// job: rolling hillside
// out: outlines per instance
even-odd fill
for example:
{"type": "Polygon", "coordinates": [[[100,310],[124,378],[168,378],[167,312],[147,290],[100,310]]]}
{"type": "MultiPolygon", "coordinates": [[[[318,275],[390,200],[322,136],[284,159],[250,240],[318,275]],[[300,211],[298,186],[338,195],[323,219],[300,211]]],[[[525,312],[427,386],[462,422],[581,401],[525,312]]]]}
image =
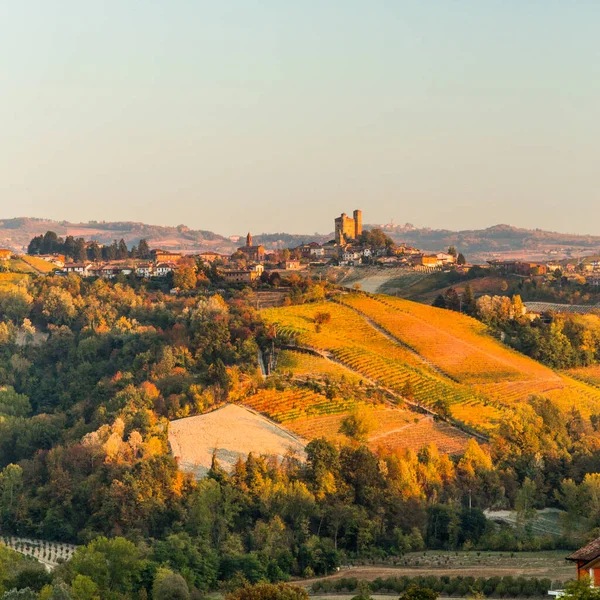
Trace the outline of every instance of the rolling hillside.
{"type": "Polygon", "coordinates": [[[325,437],[331,440],[343,442],[345,437],[339,432],[342,422],[355,409],[365,410],[372,416],[374,425],[368,436],[368,444],[373,451],[383,447],[392,450],[403,448],[418,451],[433,441],[441,452],[453,454],[463,452],[470,436],[445,423],[436,421],[429,415],[419,414],[402,405],[399,398],[388,396],[358,373],[333,360],[301,352],[284,350],[279,353],[275,375],[289,376],[295,384],[283,390],[263,389],[243,400],[244,404],[282,424],[289,430],[306,439],[325,437]],[[330,393],[314,391],[320,387],[329,389],[330,393]]]}
{"type": "Polygon", "coordinates": [[[409,395],[414,403],[436,410],[440,400],[448,401],[453,419],[484,432],[493,431],[506,412],[533,395],[541,394],[555,400],[564,410],[576,406],[587,415],[600,409],[600,390],[586,383],[582,377],[576,379],[568,374],[558,373],[506,347],[489,335],[484,325],[469,317],[407,301],[383,296],[366,296],[362,294],[342,295],[341,301],[264,310],[265,321],[276,325],[280,340],[320,351],[353,371],[401,396],[409,395]],[[328,312],[331,316],[330,322],[317,328],[313,319],[318,312],[328,312]]]}

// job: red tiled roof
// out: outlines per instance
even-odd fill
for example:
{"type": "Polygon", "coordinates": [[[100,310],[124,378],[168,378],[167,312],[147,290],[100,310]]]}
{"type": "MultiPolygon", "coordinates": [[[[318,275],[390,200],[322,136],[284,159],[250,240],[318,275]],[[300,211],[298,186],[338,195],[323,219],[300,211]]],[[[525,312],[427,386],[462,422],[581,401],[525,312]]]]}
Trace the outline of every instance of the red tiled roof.
{"type": "Polygon", "coordinates": [[[600,556],[600,538],[597,538],[585,546],[577,550],[568,556],[565,560],[576,561],[581,561],[588,562],[600,556]]]}

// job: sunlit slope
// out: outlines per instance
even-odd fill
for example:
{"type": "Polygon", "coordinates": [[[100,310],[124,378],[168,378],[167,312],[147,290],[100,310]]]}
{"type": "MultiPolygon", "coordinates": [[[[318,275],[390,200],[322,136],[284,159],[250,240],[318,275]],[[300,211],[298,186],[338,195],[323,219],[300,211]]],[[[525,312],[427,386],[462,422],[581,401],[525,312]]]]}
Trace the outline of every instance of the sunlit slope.
{"type": "Polygon", "coordinates": [[[416,413],[402,406],[395,406],[394,402],[365,382],[364,378],[337,362],[302,352],[283,350],[278,353],[276,375],[289,377],[298,384],[280,390],[273,388],[262,389],[244,399],[243,403],[282,424],[289,430],[308,440],[322,437],[343,443],[347,439],[339,432],[343,421],[355,409],[367,410],[372,416],[373,427],[369,433],[367,442],[373,450],[384,448],[389,450],[406,449],[417,451],[431,443],[435,444],[442,453],[458,454],[464,451],[470,436],[446,423],[436,421],[430,416],[416,413]],[[316,387],[325,385],[336,391],[333,395],[310,390],[311,381],[316,387]],[[366,391],[367,387],[377,392],[362,395],[362,399],[356,396],[356,389],[366,391]],[[339,388],[339,384],[351,386],[339,388]]]}
{"type": "Polygon", "coordinates": [[[509,348],[491,336],[485,325],[475,319],[457,313],[387,296],[370,297],[354,294],[343,296],[342,302],[356,310],[452,378],[461,383],[468,384],[495,402],[507,406],[526,400],[533,395],[542,395],[550,398],[566,410],[575,406],[587,414],[600,408],[600,390],[568,376],[556,373],[551,369],[509,348]]]}
{"type": "Polygon", "coordinates": [[[600,410],[600,389],[553,370],[508,348],[489,334],[485,326],[474,319],[452,312],[394,298],[359,294],[342,295],[340,301],[272,309],[263,312],[266,321],[276,325],[280,340],[322,351],[371,381],[403,395],[409,389],[416,403],[435,408],[441,398],[449,400],[453,418],[482,430],[493,430],[505,412],[534,395],[543,395],[555,400],[564,410],[577,406],[585,415],[600,410]],[[315,322],[315,315],[328,312],[332,320],[319,327],[315,322]]]}
{"type": "Polygon", "coordinates": [[[484,430],[493,427],[502,416],[501,405],[495,406],[473,387],[458,383],[440,373],[414,352],[405,348],[374,327],[361,315],[348,306],[328,302],[315,304],[270,309],[263,312],[265,322],[275,324],[280,341],[312,348],[328,354],[368,380],[402,395],[410,394],[415,403],[433,407],[441,399],[446,399],[454,406],[461,407],[461,421],[484,430]],[[319,328],[315,323],[315,315],[324,312],[330,315],[330,321],[319,328]],[[480,418],[485,413],[485,419],[480,418]]]}
{"type": "Polygon", "coordinates": [[[475,319],[457,313],[391,297],[369,297],[362,295],[348,295],[341,298],[344,303],[358,310],[400,341],[410,347],[449,376],[462,383],[482,384],[500,381],[518,381],[551,377],[558,380],[558,376],[542,365],[500,344],[488,334],[484,325],[475,319]]]}

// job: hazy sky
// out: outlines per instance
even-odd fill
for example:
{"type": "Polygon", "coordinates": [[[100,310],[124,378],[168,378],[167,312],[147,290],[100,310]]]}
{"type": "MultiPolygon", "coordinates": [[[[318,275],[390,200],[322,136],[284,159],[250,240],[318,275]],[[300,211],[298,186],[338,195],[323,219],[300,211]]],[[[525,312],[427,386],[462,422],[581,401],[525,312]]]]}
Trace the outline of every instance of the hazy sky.
{"type": "Polygon", "coordinates": [[[74,220],[138,220],[158,224],[185,224],[226,234],[254,231],[329,232],[335,215],[362,207],[365,222],[407,222],[435,227],[468,228],[501,223],[600,234],[600,1],[592,0],[15,0],[0,0],[0,217],[35,216],[74,220]]]}

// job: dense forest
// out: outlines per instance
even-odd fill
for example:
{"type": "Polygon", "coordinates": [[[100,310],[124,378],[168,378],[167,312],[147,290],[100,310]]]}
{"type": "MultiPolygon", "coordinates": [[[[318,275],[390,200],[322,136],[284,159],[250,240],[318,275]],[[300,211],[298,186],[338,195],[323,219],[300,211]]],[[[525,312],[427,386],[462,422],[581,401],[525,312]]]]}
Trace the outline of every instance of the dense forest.
{"type": "MultiPolygon", "coordinates": [[[[382,559],[421,549],[545,549],[574,546],[600,525],[600,439],[595,422],[574,411],[564,414],[548,399],[537,397],[518,407],[486,445],[471,440],[462,456],[449,457],[431,445],[419,451],[373,452],[352,434],[341,445],[317,438],[307,445],[305,462],[291,455],[280,461],[268,456],[247,456],[227,474],[215,460],[207,478],[197,481],[181,472],[167,445],[169,419],[205,412],[226,402],[238,402],[263,384],[257,368],[257,347],[270,345],[270,335],[253,306],[251,290],[199,286],[180,296],[172,296],[143,282],[86,280],[73,276],[30,279],[29,283],[0,287],[0,525],[2,533],[79,544],[76,555],[50,575],[30,562],[7,555],[1,559],[0,582],[5,588],[29,588],[41,598],[196,598],[214,588],[330,573],[344,561],[365,557],[382,559]],[[563,537],[540,536],[527,526],[527,516],[536,509],[550,506],[563,509],[563,537]],[[515,508],[521,523],[517,528],[503,527],[485,519],[486,508],[515,508]],[[162,588],[182,589],[181,596],[160,595],[162,588]]],[[[296,280],[288,302],[304,302],[329,292],[321,284],[296,280]]]]}

